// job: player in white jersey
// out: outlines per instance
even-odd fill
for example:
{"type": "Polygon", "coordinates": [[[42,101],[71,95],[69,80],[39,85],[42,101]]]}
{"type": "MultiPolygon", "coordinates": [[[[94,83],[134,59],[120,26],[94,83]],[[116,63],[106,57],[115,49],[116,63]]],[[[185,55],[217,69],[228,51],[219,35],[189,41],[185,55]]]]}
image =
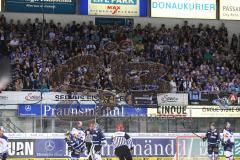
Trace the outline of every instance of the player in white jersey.
{"type": "Polygon", "coordinates": [[[227,160],[233,160],[233,148],[235,143],[234,140],[234,136],[232,131],[230,127],[231,127],[231,124],[228,122],[227,122],[223,131],[222,140],[222,144],[224,148],[224,152],[225,158],[227,160]]]}
{"type": "Polygon", "coordinates": [[[4,131],[5,131],[3,127],[4,126],[0,126],[0,159],[5,160],[7,159],[8,153],[8,138],[4,135],[4,131]]]}
{"type": "Polygon", "coordinates": [[[77,160],[84,151],[85,149],[85,133],[81,130],[79,130],[75,128],[73,128],[71,132],[68,131],[65,135],[65,140],[68,146],[68,148],[71,153],[71,160],[77,160]]]}

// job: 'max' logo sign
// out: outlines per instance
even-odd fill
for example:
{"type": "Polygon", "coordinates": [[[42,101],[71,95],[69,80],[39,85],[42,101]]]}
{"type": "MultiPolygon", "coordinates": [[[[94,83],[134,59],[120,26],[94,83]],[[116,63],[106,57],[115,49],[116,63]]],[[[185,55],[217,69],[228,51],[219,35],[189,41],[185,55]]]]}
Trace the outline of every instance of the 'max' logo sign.
{"type": "Polygon", "coordinates": [[[122,8],[119,6],[107,6],[107,10],[112,10],[112,14],[116,14],[118,11],[119,10],[122,8]]]}
{"type": "Polygon", "coordinates": [[[109,10],[113,13],[111,14],[115,14],[121,9],[121,5],[135,5],[137,4],[137,0],[91,0],[91,3],[100,4],[104,4],[108,5],[107,8],[107,10],[109,10]]]}

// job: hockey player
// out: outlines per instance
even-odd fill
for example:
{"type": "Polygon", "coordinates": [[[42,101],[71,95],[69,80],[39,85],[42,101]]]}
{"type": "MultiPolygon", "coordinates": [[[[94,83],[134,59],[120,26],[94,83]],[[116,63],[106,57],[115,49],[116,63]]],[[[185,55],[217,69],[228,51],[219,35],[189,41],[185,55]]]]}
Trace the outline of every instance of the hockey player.
{"type": "Polygon", "coordinates": [[[76,125],[76,129],[80,131],[83,131],[84,133],[84,129],[82,127],[83,123],[82,125],[82,121],[77,121],[76,125]]]}
{"type": "Polygon", "coordinates": [[[79,158],[80,158],[80,154],[84,152],[85,148],[85,133],[82,131],[76,130],[78,129],[73,128],[71,132],[67,132],[65,135],[65,140],[68,146],[68,148],[71,153],[71,160],[75,160],[79,158]]]}
{"type": "Polygon", "coordinates": [[[95,123],[93,127],[92,136],[92,145],[90,150],[89,159],[91,158],[93,160],[102,160],[101,156],[101,152],[102,146],[107,145],[107,142],[105,137],[103,133],[99,128],[97,123],[95,123]]]}
{"type": "Polygon", "coordinates": [[[8,139],[4,134],[5,130],[4,130],[3,126],[0,126],[0,145],[1,143],[0,148],[0,159],[5,160],[7,159],[8,153],[8,139]]]}
{"type": "MultiPolygon", "coordinates": [[[[91,123],[90,122],[89,127],[85,132],[86,137],[85,140],[87,150],[87,154],[90,155],[90,153],[92,145],[92,137],[94,126],[94,125],[95,124],[91,123]]],[[[88,160],[92,160],[91,156],[87,157],[90,159],[88,160]]]]}
{"type": "Polygon", "coordinates": [[[132,160],[132,156],[131,153],[133,150],[133,145],[131,137],[125,132],[124,133],[124,128],[122,124],[120,124],[116,126],[116,131],[112,137],[112,144],[114,147],[115,151],[115,155],[121,160],[132,160]]]}
{"type": "Polygon", "coordinates": [[[203,141],[207,140],[208,144],[208,154],[209,160],[216,160],[218,159],[219,147],[220,139],[220,135],[217,129],[216,128],[215,123],[211,123],[210,125],[210,129],[207,132],[204,138],[203,137],[203,141]]]}
{"type": "Polygon", "coordinates": [[[230,127],[231,127],[231,124],[228,122],[227,122],[223,131],[222,144],[224,148],[224,152],[225,158],[227,160],[233,160],[233,148],[235,143],[234,140],[234,136],[232,131],[230,127]]]}

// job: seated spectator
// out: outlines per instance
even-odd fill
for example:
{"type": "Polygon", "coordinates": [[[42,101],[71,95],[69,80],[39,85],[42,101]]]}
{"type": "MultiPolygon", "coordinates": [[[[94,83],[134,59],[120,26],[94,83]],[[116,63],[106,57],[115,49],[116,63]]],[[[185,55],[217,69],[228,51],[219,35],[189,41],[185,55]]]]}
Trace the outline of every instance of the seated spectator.
{"type": "Polygon", "coordinates": [[[18,78],[15,82],[15,90],[18,91],[22,91],[23,87],[23,83],[21,78],[18,78]]]}
{"type": "Polygon", "coordinates": [[[16,37],[15,37],[10,41],[9,45],[10,43],[10,46],[15,47],[17,47],[19,44],[19,39],[16,37]]]}
{"type": "Polygon", "coordinates": [[[45,21],[45,40],[43,45],[41,40],[42,34],[41,30],[43,23],[36,19],[32,23],[31,18],[24,22],[9,20],[9,24],[4,16],[1,17],[0,39],[8,44],[5,49],[9,56],[13,68],[12,75],[13,83],[9,85],[9,89],[17,90],[28,89],[37,89],[70,90],[72,89],[79,90],[83,88],[95,88],[124,90],[129,87],[140,88],[144,88],[141,86],[155,86],[158,81],[168,81],[172,89],[168,92],[188,91],[196,89],[202,91],[210,92],[215,91],[239,91],[240,66],[239,62],[240,58],[238,42],[240,41],[235,33],[230,42],[228,38],[228,31],[224,23],[220,27],[200,24],[190,26],[186,20],[181,27],[179,23],[174,28],[169,28],[164,24],[158,27],[153,27],[150,23],[144,27],[139,24],[135,27],[131,26],[107,25],[102,25],[96,26],[92,22],[80,24],[73,22],[66,25],[60,23],[56,23],[52,20],[49,22],[45,21]],[[159,67],[159,70],[164,69],[160,73],[148,74],[147,78],[139,74],[134,75],[131,79],[128,74],[129,70],[128,66],[133,63],[140,64],[138,69],[147,70],[142,63],[151,64],[161,63],[164,67],[159,67]],[[85,58],[82,56],[95,56],[85,58]],[[148,82],[156,84],[144,84],[148,82]]]}

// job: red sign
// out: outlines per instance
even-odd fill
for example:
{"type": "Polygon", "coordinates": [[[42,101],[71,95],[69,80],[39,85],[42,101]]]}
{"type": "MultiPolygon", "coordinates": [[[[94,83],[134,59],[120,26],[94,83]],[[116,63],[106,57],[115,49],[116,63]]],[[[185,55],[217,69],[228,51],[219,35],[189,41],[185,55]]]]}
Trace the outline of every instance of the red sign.
{"type": "Polygon", "coordinates": [[[112,14],[116,14],[118,10],[122,9],[119,7],[121,6],[107,6],[107,10],[112,10],[112,14]]]}

